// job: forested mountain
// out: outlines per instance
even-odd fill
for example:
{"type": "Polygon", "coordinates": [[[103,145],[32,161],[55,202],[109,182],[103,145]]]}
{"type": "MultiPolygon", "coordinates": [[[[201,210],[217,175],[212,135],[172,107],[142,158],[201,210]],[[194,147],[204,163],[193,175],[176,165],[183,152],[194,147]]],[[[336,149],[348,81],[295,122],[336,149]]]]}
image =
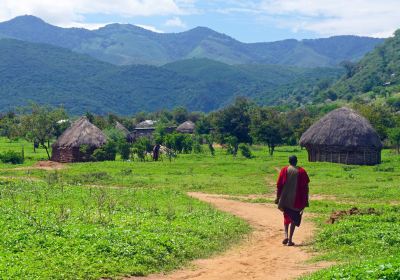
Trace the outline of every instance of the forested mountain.
{"type": "Polygon", "coordinates": [[[382,39],[352,36],[338,36],[324,39],[306,40],[299,41],[295,40],[288,40],[266,43],[254,43],[248,44],[240,42],[228,36],[204,27],[198,27],[185,32],[167,34],[155,33],[133,25],[112,24],[93,31],[75,28],[66,29],[50,25],[38,18],[31,16],[22,16],[0,24],[0,37],[17,39],[31,42],[44,43],[67,48],[80,53],[88,54],[100,60],[119,65],[144,64],[161,65],[180,60],[192,58],[207,58],[230,64],[273,64],[306,67],[317,67],[336,66],[343,61],[356,61],[382,41],[382,39]]]}
{"type": "Polygon", "coordinates": [[[360,61],[354,64],[345,64],[347,72],[345,76],[327,91],[327,95],[332,95],[338,98],[350,99],[358,95],[372,91],[378,94],[381,93],[385,94],[386,91],[400,86],[400,30],[395,32],[395,36],[386,40],[383,44],[379,46],[373,51],[369,53],[360,61]]]}
{"type": "Polygon", "coordinates": [[[43,104],[62,105],[73,114],[81,114],[87,111],[98,113],[114,112],[120,114],[129,114],[141,111],[156,111],[164,108],[169,109],[178,106],[184,106],[191,110],[210,111],[230,103],[237,96],[246,96],[254,98],[261,104],[273,104],[286,103],[295,98],[297,102],[308,100],[316,87],[326,88],[330,82],[340,77],[342,70],[337,68],[327,68],[305,69],[293,67],[264,65],[230,65],[205,59],[194,59],[177,62],[160,67],[142,65],[126,66],[117,66],[96,60],[86,55],[76,53],[69,50],[45,44],[32,43],[10,39],[0,39],[0,107],[2,112],[16,106],[25,105],[30,100],[43,104]]]}

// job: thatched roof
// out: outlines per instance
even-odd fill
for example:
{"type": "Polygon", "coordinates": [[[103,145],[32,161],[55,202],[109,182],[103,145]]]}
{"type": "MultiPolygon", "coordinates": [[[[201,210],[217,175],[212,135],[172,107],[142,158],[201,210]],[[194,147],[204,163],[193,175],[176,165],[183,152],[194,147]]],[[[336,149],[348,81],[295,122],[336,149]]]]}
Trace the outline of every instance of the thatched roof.
{"type": "Polygon", "coordinates": [[[154,128],[156,123],[156,121],[150,120],[147,120],[143,121],[138,124],[137,124],[135,128],[139,129],[154,128]]]}
{"type": "Polygon", "coordinates": [[[191,121],[187,121],[183,123],[177,127],[176,131],[180,132],[181,133],[193,133],[195,128],[195,124],[191,121]]]}
{"type": "Polygon", "coordinates": [[[89,121],[86,117],[83,117],[73,123],[57,140],[52,146],[68,147],[72,148],[73,147],[79,147],[83,145],[88,145],[92,147],[96,147],[97,148],[103,146],[106,142],[106,136],[101,130],[91,123],[89,121]]]}
{"type": "Polygon", "coordinates": [[[129,135],[130,132],[129,131],[124,125],[117,121],[116,122],[115,128],[123,133],[124,133],[125,136],[129,135]]]}
{"type": "Polygon", "coordinates": [[[302,136],[300,140],[300,146],[340,146],[345,148],[366,147],[374,147],[379,149],[382,148],[382,144],[378,135],[371,125],[368,120],[358,114],[354,110],[344,107],[335,110],[329,113],[309,128],[302,136]]]}

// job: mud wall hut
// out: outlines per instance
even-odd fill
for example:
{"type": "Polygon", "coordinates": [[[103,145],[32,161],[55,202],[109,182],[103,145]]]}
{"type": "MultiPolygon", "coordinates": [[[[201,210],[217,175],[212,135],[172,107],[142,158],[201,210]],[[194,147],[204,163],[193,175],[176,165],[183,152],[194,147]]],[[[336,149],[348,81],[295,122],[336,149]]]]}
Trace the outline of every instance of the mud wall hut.
{"type": "MultiPolygon", "coordinates": [[[[129,142],[135,142],[138,138],[142,137],[146,137],[152,139],[153,135],[154,131],[155,133],[157,121],[150,120],[146,120],[136,125],[135,129],[129,134],[127,138],[129,142]]],[[[175,127],[170,126],[172,127],[166,127],[166,133],[171,133],[176,129],[176,125],[175,127]]]]}
{"type": "Polygon", "coordinates": [[[106,143],[106,137],[102,131],[90,122],[86,117],[82,117],[71,125],[57,140],[52,146],[52,156],[50,160],[60,162],[80,162],[89,160],[91,155],[95,149],[99,148],[106,143]],[[84,149],[80,148],[84,147],[84,149]]]}
{"type": "Polygon", "coordinates": [[[180,133],[193,134],[195,130],[195,124],[191,121],[186,121],[177,127],[176,131],[180,133]]]}
{"type": "Polygon", "coordinates": [[[368,120],[361,116],[351,109],[344,107],[335,110],[327,114],[320,120],[314,124],[301,136],[300,145],[308,150],[308,160],[311,162],[330,162],[354,165],[373,165],[381,163],[381,151],[383,146],[378,135],[371,125],[368,120]]]}

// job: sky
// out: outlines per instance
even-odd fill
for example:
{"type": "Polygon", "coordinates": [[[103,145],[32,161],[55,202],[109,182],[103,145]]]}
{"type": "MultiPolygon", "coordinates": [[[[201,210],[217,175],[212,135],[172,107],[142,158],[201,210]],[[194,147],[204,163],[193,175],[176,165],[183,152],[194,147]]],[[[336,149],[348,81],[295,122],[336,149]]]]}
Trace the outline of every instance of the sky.
{"type": "Polygon", "coordinates": [[[82,27],[90,29],[95,29],[110,23],[127,23],[137,25],[150,30],[163,33],[180,32],[199,26],[205,26],[244,42],[267,42],[292,38],[299,39],[327,37],[337,35],[354,35],[378,37],[387,37],[392,36],[393,32],[400,27],[400,0],[280,0],[251,0],[247,1],[229,0],[215,0],[211,1],[195,0],[0,0],[0,21],[5,21],[20,15],[30,14],[39,17],[51,24],[64,27],[82,27]]]}

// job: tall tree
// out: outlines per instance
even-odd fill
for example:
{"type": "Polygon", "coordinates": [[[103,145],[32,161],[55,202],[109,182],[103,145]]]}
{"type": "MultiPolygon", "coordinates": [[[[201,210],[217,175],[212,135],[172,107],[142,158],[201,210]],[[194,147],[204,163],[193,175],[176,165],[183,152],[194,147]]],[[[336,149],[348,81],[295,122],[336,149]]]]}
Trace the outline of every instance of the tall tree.
{"type": "Polygon", "coordinates": [[[249,129],[251,121],[250,116],[250,112],[253,105],[247,99],[238,97],[233,104],[215,113],[211,116],[211,120],[214,131],[219,141],[223,143],[225,139],[232,136],[236,137],[239,143],[251,143],[252,139],[250,135],[250,129],[249,129]]]}
{"type": "Polygon", "coordinates": [[[27,114],[23,115],[21,121],[23,130],[25,136],[28,141],[35,142],[45,149],[48,157],[50,159],[49,147],[51,139],[54,137],[57,130],[57,122],[68,118],[67,114],[63,108],[53,109],[49,107],[37,105],[32,103],[30,107],[26,108],[27,114]]]}
{"type": "Polygon", "coordinates": [[[259,143],[267,144],[269,150],[269,154],[272,156],[274,152],[275,147],[283,142],[283,128],[286,127],[281,118],[279,112],[269,108],[257,108],[252,112],[251,127],[251,134],[254,140],[259,143]]]}

